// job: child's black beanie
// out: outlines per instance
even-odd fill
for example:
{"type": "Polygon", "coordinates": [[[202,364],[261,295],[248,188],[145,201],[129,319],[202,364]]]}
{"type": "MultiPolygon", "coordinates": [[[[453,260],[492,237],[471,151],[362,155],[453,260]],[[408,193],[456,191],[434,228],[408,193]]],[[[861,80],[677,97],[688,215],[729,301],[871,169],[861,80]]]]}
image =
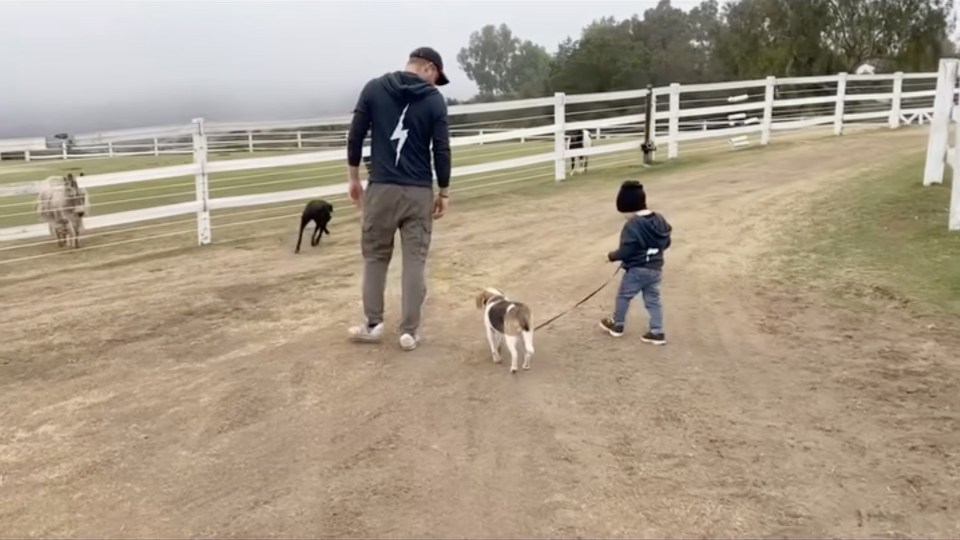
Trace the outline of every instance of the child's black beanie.
{"type": "Polygon", "coordinates": [[[647,208],[646,203],[646,197],[643,185],[639,182],[635,180],[626,180],[621,186],[616,201],[616,205],[619,212],[626,213],[638,212],[647,208]]]}

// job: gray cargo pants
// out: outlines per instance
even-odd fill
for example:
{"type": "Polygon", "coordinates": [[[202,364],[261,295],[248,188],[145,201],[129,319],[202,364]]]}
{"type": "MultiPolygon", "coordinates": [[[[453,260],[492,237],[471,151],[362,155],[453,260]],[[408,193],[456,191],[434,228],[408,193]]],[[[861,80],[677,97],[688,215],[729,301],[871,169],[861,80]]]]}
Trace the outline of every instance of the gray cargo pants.
{"type": "Polygon", "coordinates": [[[383,322],[384,308],[384,297],[387,273],[392,256],[396,231],[400,229],[402,257],[402,318],[399,332],[414,335],[420,326],[422,306],[426,295],[425,266],[431,240],[433,216],[433,188],[379,183],[369,183],[364,193],[361,242],[361,249],[364,260],[363,291],[364,311],[368,324],[373,325],[383,322]]]}

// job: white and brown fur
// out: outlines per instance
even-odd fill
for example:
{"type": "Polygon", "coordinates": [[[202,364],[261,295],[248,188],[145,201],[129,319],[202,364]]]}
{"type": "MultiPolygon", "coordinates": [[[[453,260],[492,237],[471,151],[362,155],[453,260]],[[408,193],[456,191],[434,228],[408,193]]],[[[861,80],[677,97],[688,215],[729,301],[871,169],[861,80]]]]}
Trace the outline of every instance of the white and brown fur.
{"type": "MultiPolygon", "coordinates": [[[[567,137],[567,150],[584,149],[588,149],[592,147],[592,140],[588,130],[583,129],[571,132],[567,137]]],[[[588,156],[570,157],[570,170],[571,174],[583,173],[587,172],[588,162],[588,156]]]]}
{"type": "Polygon", "coordinates": [[[525,370],[530,369],[530,361],[534,353],[534,330],[531,310],[527,305],[507,299],[501,291],[493,288],[485,288],[476,297],[477,308],[483,310],[487,340],[495,363],[501,362],[500,349],[501,342],[505,341],[511,356],[511,373],[516,373],[518,369],[518,345],[522,340],[523,346],[523,362],[521,367],[525,370]]]}
{"type": "Polygon", "coordinates": [[[38,186],[38,199],[37,210],[41,217],[47,222],[51,235],[55,237],[60,247],[67,245],[74,248],[79,248],[79,237],[83,227],[83,218],[88,209],[88,198],[86,190],[80,188],[76,179],[71,172],[64,176],[51,176],[40,182],[38,186]]]}

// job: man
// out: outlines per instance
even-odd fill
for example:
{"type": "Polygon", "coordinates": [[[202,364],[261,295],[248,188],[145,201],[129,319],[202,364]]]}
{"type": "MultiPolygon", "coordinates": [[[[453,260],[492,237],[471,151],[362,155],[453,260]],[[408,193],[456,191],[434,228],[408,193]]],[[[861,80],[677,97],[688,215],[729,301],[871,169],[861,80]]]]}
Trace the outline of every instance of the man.
{"type": "Polygon", "coordinates": [[[433,48],[421,47],[412,52],[404,70],[389,73],[369,81],[360,92],[348,138],[349,196],[362,210],[361,250],[364,260],[363,291],[364,323],[349,329],[350,338],[357,341],[376,342],[382,339],[384,331],[384,296],[387,273],[393,250],[395,233],[400,230],[402,253],[402,317],[399,342],[403,350],[415,349],[420,339],[421,309],[426,295],[425,266],[431,239],[433,220],[441,218],[447,210],[451,163],[446,102],[437,88],[450,82],[444,74],[441,56],[433,48]],[[364,138],[371,128],[371,171],[365,192],[360,182],[359,169],[364,138]],[[434,194],[430,152],[431,144],[438,191],[434,194]]]}

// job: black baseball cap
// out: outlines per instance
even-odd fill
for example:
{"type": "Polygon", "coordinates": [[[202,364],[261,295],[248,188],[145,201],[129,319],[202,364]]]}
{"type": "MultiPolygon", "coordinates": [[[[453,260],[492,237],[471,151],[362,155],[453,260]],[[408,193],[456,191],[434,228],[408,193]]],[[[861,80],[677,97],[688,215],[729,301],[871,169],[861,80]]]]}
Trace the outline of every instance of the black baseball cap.
{"type": "Polygon", "coordinates": [[[449,80],[444,73],[442,59],[440,55],[435,49],[428,47],[420,47],[410,53],[410,58],[419,58],[432,63],[437,67],[438,73],[438,77],[436,83],[437,86],[442,86],[448,84],[449,80]]]}

